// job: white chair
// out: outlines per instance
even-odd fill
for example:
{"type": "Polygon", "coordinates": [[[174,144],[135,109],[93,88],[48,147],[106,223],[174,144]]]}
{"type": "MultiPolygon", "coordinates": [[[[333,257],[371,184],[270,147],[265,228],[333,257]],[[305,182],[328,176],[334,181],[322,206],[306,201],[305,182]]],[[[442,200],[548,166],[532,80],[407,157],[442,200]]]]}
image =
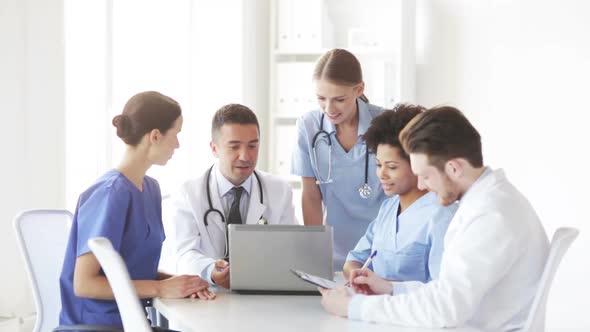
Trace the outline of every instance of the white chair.
{"type": "Polygon", "coordinates": [[[140,332],[163,331],[176,332],[160,327],[150,327],[144,310],[139,299],[125,264],[118,252],[113,248],[111,242],[106,238],[100,237],[89,239],[88,244],[93,253],[99,262],[106,276],[113,291],[122,320],[124,331],[140,332]]]}
{"type": "Polygon", "coordinates": [[[524,331],[531,332],[541,332],[545,330],[545,316],[547,299],[555,274],[564,255],[579,233],[578,229],[564,227],[556,230],[553,236],[550,249],[547,260],[533,303],[526,322],[524,331]]]}
{"type": "Polygon", "coordinates": [[[25,261],[26,268],[30,281],[37,313],[33,332],[66,331],[70,330],[81,331],[122,331],[110,326],[82,325],[58,326],[61,304],[59,280],[72,220],[72,213],[66,210],[28,210],[17,215],[13,221],[18,243],[25,261]]]}
{"type": "Polygon", "coordinates": [[[107,278],[112,289],[120,312],[124,330],[138,332],[150,332],[152,331],[131,280],[126,266],[123,260],[107,238],[101,237],[89,239],[88,245],[99,262],[107,278]]]}
{"type": "Polygon", "coordinates": [[[19,246],[25,261],[27,271],[31,285],[37,314],[33,332],[46,332],[58,325],[59,312],[61,307],[59,280],[72,218],[72,214],[66,210],[30,210],[18,214],[13,221],[19,246]]]}

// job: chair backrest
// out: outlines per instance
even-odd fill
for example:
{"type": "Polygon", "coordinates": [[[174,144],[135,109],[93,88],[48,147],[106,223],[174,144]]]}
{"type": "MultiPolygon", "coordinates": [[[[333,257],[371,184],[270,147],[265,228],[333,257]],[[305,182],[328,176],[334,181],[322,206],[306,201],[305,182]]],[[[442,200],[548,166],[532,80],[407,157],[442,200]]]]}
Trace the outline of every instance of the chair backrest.
{"type": "Polygon", "coordinates": [[[579,233],[578,229],[564,227],[556,230],[553,236],[549,253],[545,267],[536,292],[534,300],[525,325],[525,331],[530,332],[539,332],[544,331],[545,323],[545,315],[547,299],[555,274],[564,255],[579,233]]]}
{"type": "Polygon", "coordinates": [[[146,316],[132,282],[125,264],[118,252],[114,250],[111,243],[107,238],[101,237],[89,239],[88,244],[93,253],[99,262],[106,276],[113,291],[122,320],[124,331],[145,332],[152,331],[148,323],[146,316]]]}
{"type": "Polygon", "coordinates": [[[59,313],[61,306],[59,280],[73,214],[66,210],[30,210],[18,214],[14,220],[14,226],[19,246],[25,261],[26,268],[30,281],[37,314],[36,320],[33,332],[42,332],[51,331],[58,323],[59,313]]]}

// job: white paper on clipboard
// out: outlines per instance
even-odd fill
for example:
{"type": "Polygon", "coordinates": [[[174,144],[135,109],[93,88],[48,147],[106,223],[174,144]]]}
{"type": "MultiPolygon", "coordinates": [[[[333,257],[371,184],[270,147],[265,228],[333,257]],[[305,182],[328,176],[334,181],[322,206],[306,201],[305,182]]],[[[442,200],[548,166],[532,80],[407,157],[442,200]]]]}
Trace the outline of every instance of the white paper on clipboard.
{"type": "Polygon", "coordinates": [[[305,281],[313,284],[323,288],[330,289],[337,287],[337,283],[331,280],[330,280],[304,272],[299,270],[291,269],[292,272],[301,279],[305,281]]]}

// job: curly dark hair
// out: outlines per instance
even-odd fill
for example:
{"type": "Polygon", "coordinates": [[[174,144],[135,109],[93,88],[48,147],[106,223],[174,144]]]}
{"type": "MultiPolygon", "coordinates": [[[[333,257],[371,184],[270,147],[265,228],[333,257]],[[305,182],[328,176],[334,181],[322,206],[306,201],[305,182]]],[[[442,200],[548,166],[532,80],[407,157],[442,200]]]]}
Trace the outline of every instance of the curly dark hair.
{"type": "Polygon", "coordinates": [[[406,160],[409,160],[409,155],[405,152],[399,139],[399,135],[403,128],[416,116],[426,110],[423,106],[411,104],[398,104],[391,110],[386,110],[372,120],[371,125],[363,136],[368,148],[371,152],[375,153],[379,144],[387,144],[400,149],[400,156],[406,160]]]}

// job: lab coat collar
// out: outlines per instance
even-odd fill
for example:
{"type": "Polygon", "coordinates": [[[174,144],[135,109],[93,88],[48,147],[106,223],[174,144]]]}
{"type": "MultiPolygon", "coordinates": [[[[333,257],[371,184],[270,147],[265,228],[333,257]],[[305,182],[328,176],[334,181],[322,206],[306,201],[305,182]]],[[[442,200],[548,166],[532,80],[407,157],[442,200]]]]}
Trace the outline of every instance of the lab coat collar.
{"type": "MultiPolygon", "coordinates": [[[[266,200],[261,205],[260,200],[260,195],[261,195],[257,180],[252,178],[253,174],[250,178],[251,187],[253,181],[256,181],[255,188],[252,189],[252,194],[250,198],[249,206],[246,218],[246,224],[257,224],[264,217],[263,215],[266,210],[266,200]]],[[[264,192],[264,184],[263,175],[259,172],[257,172],[260,178],[260,184],[264,192]]],[[[268,199],[268,195],[265,193],[263,196],[264,199],[268,199]]]]}
{"type": "MultiPolygon", "coordinates": [[[[357,97],[357,103],[359,115],[358,136],[362,136],[368,129],[370,125],[372,118],[370,114],[368,104],[361,99],[357,97]]],[[[335,133],[336,130],[334,125],[324,116],[323,123],[323,129],[330,134],[335,133]]]]}
{"type": "MultiPolygon", "coordinates": [[[[266,210],[266,206],[260,203],[260,195],[257,183],[256,185],[256,190],[252,191],[252,185],[254,174],[251,174],[241,185],[246,191],[250,197],[249,202],[248,210],[245,223],[248,224],[257,224],[266,210]]],[[[220,199],[234,187],[234,185],[222,175],[217,164],[215,166],[215,176],[220,199]]],[[[264,185],[262,176],[259,171],[259,176],[261,176],[261,184],[264,191],[264,185]]]]}
{"type": "MultiPolygon", "coordinates": [[[[224,197],[228,192],[232,190],[235,185],[225,178],[221,172],[217,163],[215,165],[215,173],[217,181],[217,186],[220,197],[224,197]]],[[[253,173],[239,186],[242,186],[250,197],[251,194],[252,180],[253,173]]]]}
{"type": "Polygon", "coordinates": [[[469,188],[463,195],[459,202],[460,206],[466,201],[467,201],[473,196],[477,196],[477,193],[506,178],[502,169],[492,170],[490,167],[486,166],[483,173],[479,177],[469,188]]]}

